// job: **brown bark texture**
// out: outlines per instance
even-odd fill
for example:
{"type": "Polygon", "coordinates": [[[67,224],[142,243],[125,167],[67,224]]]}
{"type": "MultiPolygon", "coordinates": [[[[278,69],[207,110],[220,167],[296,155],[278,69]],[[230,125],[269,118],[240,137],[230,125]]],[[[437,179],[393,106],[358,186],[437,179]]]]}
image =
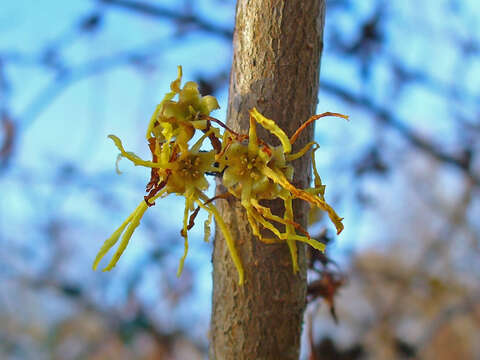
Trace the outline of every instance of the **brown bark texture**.
{"type": "MultiPolygon", "coordinates": [[[[245,213],[239,202],[234,200],[218,200],[217,205],[231,231],[245,270],[245,282],[243,286],[238,285],[238,276],[220,231],[216,232],[213,256],[213,297],[209,355],[211,360],[273,359],[298,359],[306,290],[306,254],[304,244],[298,244],[300,272],[294,274],[287,244],[264,244],[252,235],[245,213]]],[[[249,110],[254,106],[265,116],[274,120],[290,136],[316,110],[321,51],[323,47],[323,32],[325,13],[325,0],[320,0],[239,0],[237,4],[234,38],[234,55],[231,75],[227,123],[234,130],[247,134],[249,123],[249,110]]],[[[295,173],[293,183],[299,187],[306,187],[310,182],[311,158],[307,156],[294,162],[295,173]]],[[[305,227],[307,218],[307,206],[296,200],[294,206],[297,221],[305,227]]],[[[312,139],[314,126],[310,126],[294,145],[294,151],[299,149],[312,139]]],[[[273,145],[279,145],[278,141],[258,126],[258,135],[273,145]]],[[[283,214],[282,204],[272,200],[267,203],[275,214],[283,214]]],[[[226,191],[218,185],[217,192],[226,191]]]]}

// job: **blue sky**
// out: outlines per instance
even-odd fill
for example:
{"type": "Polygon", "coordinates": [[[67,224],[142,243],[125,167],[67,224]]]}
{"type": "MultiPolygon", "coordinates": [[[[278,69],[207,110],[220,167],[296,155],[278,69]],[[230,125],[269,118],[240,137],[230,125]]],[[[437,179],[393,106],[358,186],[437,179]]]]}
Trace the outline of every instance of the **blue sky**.
{"type": "MultiPolygon", "coordinates": [[[[90,272],[90,264],[103,241],[141,201],[149,175],[147,170],[134,167],[126,161],[119,163],[124,175],[115,175],[116,149],[106,135],[113,133],[121,138],[126,148],[148,158],[144,131],[154,107],[162,98],[176,74],[176,65],[183,65],[185,82],[201,75],[208,78],[231,63],[231,46],[228,41],[198,32],[178,39],[170,22],[131,14],[118,9],[107,10],[102,28],[94,34],[77,35],[74,25],[81,14],[87,15],[98,6],[92,1],[4,1],[0,15],[0,53],[22,54],[22,62],[5,67],[14,92],[0,98],[11,109],[13,118],[20,122],[20,135],[12,164],[0,181],[3,192],[0,207],[3,242],[15,242],[11,248],[33,246],[38,268],[48,256],[49,242],[38,229],[44,227],[52,214],[66,221],[69,255],[61,264],[62,276],[107,281],[112,295],[106,300],[114,303],[122,296],[121,283],[144,256],[160,241],[171,243],[171,251],[165,264],[173,273],[183,250],[183,242],[179,234],[183,202],[174,196],[164,199],[146,213],[145,226],[138,228],[115,271],[109,274],[90,272]],[[81,71],[73,73],[79,80],[70,82],[46,108],[38,100],[50,91],[55,72],[35,65],[45,47],[61,44],[61,61],[76,69],[88,69],[88,64],[102,59],[115,65],[86,78],[81,71]],[[128,65],[118,59],[132,50],[139,54],[156,54],[144,68],[128,65]],[[162,232],[152,237],[150,223],[162,232]],[[68,185],[69,177],[76,176],[77,180],[68,185]],[[21,235],[16,234],[17,229],[25,229],[21,235]]],[[[316,125],[316,140],[322,145],[316,159],[323,182],[327,184],[327,199],[338,204],[339,211],[345,218],[345,229],[335,247],[339,254],[351,247],[369,246],[377,238],[374,230],[383,226],[371,212],[359,212],[352,191],[352,178],[345,173],[359,151],[378,131],[378,124],[369,119],[370,114],[352,107],[321,91],[318,112],[330,111],[348,113],[351,119],[349,123],[336,119],[324,120],[316,125]]],[[[423,134],[441,139],[446,148],[455,140],[448,114],[451,110],[440,95],[421,87],[409,88],[392,104],[391,79],[386,67],[387,58],[379,57],[371,81],[365,82],[358,73],[358,63],[348,58],[339,59],[332,51],[330,23],[340,22],[346,38],[355,37],[358,17],[367,17],[373,10],[372,1],[363,1],[349,13],[327,15],[326,45],[322,63],[322,79],[344,83],[357,94],[368,92],[378,103],[387,104],[398,111],[403,120],[423,134]]],[[[412,19],[418,2],[394,2],[388,10],[398,16],[389,25],[388,52],[393,56],[399,55],[410,68],[427,68],[434,77],[446,82],[452,79],[448,76],[458,65],[457,53],[445,51],[444,40],[450,26],[462,30],[463,23],[446,20],[437,2],[430,0],[421,4],[432,9],[431,18],[417,37],[412,19]]],[[[202,323],[207,323],[211,286],[210,244],[203,243],[202,214],[193,230],[187,264],[196,280],[196,290],[192,298],[183,302],[177,312],[182,313],[186,306],[202,323]]],[[[195,12],[213,22],[231,29],[234,15],[233,5],[213,0],[195,2],[195,12]]],[[[154,276],[145,276],[140,290],[146,302],[157,299],[154,276]]],[[[224,87],[217,95],[221,108],[214,116],[224,120],[228,93],[224,87]]],[[[480,66],[478,62],[465,69],[465,79],[480,77],[480,66]]],[[[394,132],[388,131],[386,140],[401,148],[403,143],[394,132]]],[[[461,4],[474,10],[479,6],[472,0],[461,4]]],[[[163,5],[175,8],[177,1],[159,1],[163,5]]],[[[374,192],[383,185],[373,182],[369,188],[374,192]]],[[[474,112],[474,104],[461,110],[474,112]]],[[[195,334],[199,339],[206,335],[200,330],[195,334]]],[[[182,322],[182,316],[175,313],[172,317],[182,322]]],[[[479,29],[479,21],[467,25],[479,29]]],[[[465,81],[466,88],[472,87],[471,82],[465,81]]]]}

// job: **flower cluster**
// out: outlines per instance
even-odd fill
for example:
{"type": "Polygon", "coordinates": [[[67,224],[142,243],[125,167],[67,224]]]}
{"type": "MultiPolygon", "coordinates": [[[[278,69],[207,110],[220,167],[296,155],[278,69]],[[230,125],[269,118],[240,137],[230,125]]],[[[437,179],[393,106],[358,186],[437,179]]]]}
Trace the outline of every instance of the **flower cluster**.
{"type": "Polygon", "coordinates": [[[172,193],[184,197],[185,205],[181,235],[184,239],[184,251],[177,273],[181,274],[188,249],[188,231],[194,226],[197,215],[201,208],[209,214],[205,226],[205,238],[207,242],[210,235],[210,225],[213,217],[226,242],[232,259],[238,271],[240,285],[244,280],[244,271],[231,233],[214,204],[214,200],[230,197],[239,201],[245,212],[253,233],[258,239],[266,243],[286,242],[290,250],[294,273],[298,270],[296,241],[304,242],[323,252],[324,245],[312,238],[294,219],[292,200],[298,198],[327,213],[339,233],[343,230],[342,220],[324,199],[325,188],[316,170],[314,154],[319,145],[312,141],[295,154],[291,154],[292,145],[307,125],[324,116],[335,116],[347,119],[347,116],[335,113],[325,113],[311,117],[289,138],[281,128],[254,108],[250,112],[250,126],[248,134],[238,134],[210,115],[212,111],[219,108],[217,101],[213,96],[201,96],[196,83],[188,82],[181,88],[182,70],[179,66],[177,79],[171,83],[171,90],[156,108],[147,129],[146,137],[152,156],[152,161],[143,160],[133,153],[125,150],[120,139],[113,135],[109,135],[120,152],[118,160],[123,157],[138,165],[151,168],[151,178],[146,187],[147,194],[135,210],[103,244],[93,264],[94,270],[109,250],[121,239],[120,244],[104,271],[111,270],[116,264],[148,207],[155,205],[155,201],[172,193]],[[311,150],[315,183],[312,188],[300,189],[292,185],[293,169],[291,162],[307,154],[311,150]],[[205,193],[209,186],[206,175],[218,176],[228,192],[209,198],[205,193]],[[274,215],[268,207],[261,205],[261,200],[282,199],[285,209],[283,216],[274,215]],[[258,138],[256,130],[257,123],[279,139],[281,145],[273,146],[258,138]],[[262,228],[269,230],[273,236],[267,238],[260,233],[262,228]],[[197,141],[192,141],[197,130],[202,134],[197,141]],[[204,150],[203,145],[208,141],[212,150],[204,150]],[[178,100],[173,99],[178,95],[178,100]]]}

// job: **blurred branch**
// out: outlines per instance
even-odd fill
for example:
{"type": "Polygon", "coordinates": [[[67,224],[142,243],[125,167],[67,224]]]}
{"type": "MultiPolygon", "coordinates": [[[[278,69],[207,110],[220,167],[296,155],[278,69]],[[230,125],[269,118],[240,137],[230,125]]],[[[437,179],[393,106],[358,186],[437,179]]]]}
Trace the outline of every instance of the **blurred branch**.
{"type": "Polygon", "coordinates": [[[162,51],[166,45],[166,40],[157,40],[139,49],[123,51],[98,59],[93,60],[72,68],[66,68],[62,71],[58,73],[48,85],[42,88],[18,118],[20,119],[22,128],[29,126],[49,105],[53,103],[58,96],[62,94],[64,90],[74,83],[89,77],[112,69],[118,66],[129,64],[140,64],[151,58],[162,51]]]}
{"type": "Polygon", "coordinates": [[[431,342],[434,338],[436,334],[443,326],[452,322],[455,317],[460,316],[471,313],[475,313],[478,308],[480,304],[480,292],[468,297],[463,301],[454,305],[449,306],[444,309],[430,324],[425,331],[423,335],[418,343],[418,353],[421,354],[422,350],[427,348],[427,347],[431,342]]]}
{"type": "Polygon", "coordinates": [[[35,67],[37,66],[52,70],[59,73],[65,70],[65,65],[60,55],[61,51],[67,47],[72,45],[80,36],[97,31],[101,25],[103,17],[101,13],[95,11],[80,18],[79,22],[74,24],[72,27],[63,32],[44,46],[38,54],[29,54],[12,49],[0,50],[0,66],[2,63],[9,64],[14,64],[18,66],[30,66],[35,67]]]}
{"type": "MultiPolygon", "coordinates": [[[[51,289],[56,291],[64,297],[74,301],[86,310],[91,311],[103,317],[107,324],[108,328],[115,332],[121,339],[143,331],[147,333],[153,337],[157,343],[163,345],[167,349],[171,349],[173,342],[180,336],[184,336],[183,332],[179,330],[167,333],[160,330],[152,320],[152,316],[146,312],[144,308],[137,301],[135,314],[131,317],[131,313],[125,318],[118,312],[112,312],[112,307],[108,307],[109,311],[103,309],[86,295],[83,289],[77,284],[65,282],[57,282],[51,279],[41,278],[36,279],[22,278],[23,282],[28,286],[35,288],[51,289]]],[[[205,351],[200,345],[192,343],[201,351],[205,351]]]]}
{"type": "Polygon", "coordinates": [[[231,41],[234,32],[230,29],[226,29],[207,22],[204,20],[194,15],[185,15],[161,6],[127,0],[97,0],[98,2],[138,12],[146,15],[174,20],[182,24],[191,24],[202,30],[214,35],[218,35],[229,41],[231,41]]]}
{"type": "Polygon", "coordinates": [[[394,113],[381,106],[376,104],[369,98],[361,95],[357,95],[342,87],[334,83],[324,79],[321,84],[321,89],[338,97],[354,105],[362,108],[374,114],[377,120],[395,129],[409,142],[416,147],[429,154],[437,160],[454,166],[459,169],[478,186],[480,186],[480,176],[472,172],[470,165],[470,158],[467,151],[465,156],[461,158],[453,156],[440,150],[437,146],[429,142],[420,136],[394,115],[394,113]]]}
{"type": "Polygon", "coordinates": [[[2,128],[4,134],[3,136],[3,140],[0,144],[0,170],[4,168],[8,163],[10,159],[11,155],[13,151],[16,134],[16,129],[15,124],[6,112],[1,115],[0,124],[0,128],[2,128]]]}
{"type": "Polygon", "coordinates": [[[391,70],[401,84],[407,83],[409,82],[421,85],[428,89],[428,91],[438,93],[447,98],[463,99],[464,100],[468,99],[472,101],[479,101],[479,96],[468,92],[468,91],[457,84],[452,84],[429,75],[427,72],[417,69],[408,68],[402,65],[402,59],[398,59],[393,55],[386,55],[389,57],[391,65],[391,70]]]}

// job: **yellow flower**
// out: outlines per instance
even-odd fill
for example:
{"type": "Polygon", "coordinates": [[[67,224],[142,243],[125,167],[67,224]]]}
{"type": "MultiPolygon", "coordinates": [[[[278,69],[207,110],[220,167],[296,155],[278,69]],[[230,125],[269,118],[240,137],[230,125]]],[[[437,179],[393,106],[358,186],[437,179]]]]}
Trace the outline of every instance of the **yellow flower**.
{"type": "Polygon", "coordinates": [[[340,234],[343,228],[342,220],[325,200],[325,188],[316,169],[314,154],[319,145],[312,141],[298,152],[291,155],[292,146],[303,130],[311,123],[325,116],[348,117],[334,113],[325,113],[311,117],[289,138],[274,121],[265,117],[254,108],[250,112],[250,125],[248,134],[237,134],[220,121],[210,116],[210,112],[220,107],[213,96],[201,96],[196,83],[188,82],[181,88],[182,68],[178,66],[178,76],[170,85],[171,90],[156,108],[147,128],[146,136],[153,160],[144,160],[133,153],[125,150],[120,139],[113,135],[109,135],[120,152],[116,162],[122,158],[126,158],[136,165],[150,168],[151,176],[146,188],[147,194],[139,205],[104,243],[94,261],[93,268],[97,268],[101,260],[114,245],[120,241],[118,248],[104,271],[111,270],[117,263],[148,207],[155,205],[155,201],[172,193],[184,197],[185,204],[181,234],[184,238],[184,253],[179,264],[178,275],[181,274],[188,251],[188,231],[194,226],[196,216],[202,208],[209,213],[204,226],[205,240],[209,239],[211,222],[213,218],[222,233],[239,276],[239,284],[244,283],[244,271],[230,231],[214,204],[215,200],[230,197],[238,199],[245,210],[253,234],[265,243],[286,242],[291,253],[293,270],[298,270],[296,241],[304,242],[322,252],[325,246],[312,238],[294,219],[293,199],[298,198],[327,213],[340,234]],[[291,183],[294,171],[291,162],[305,155],[311,150],[314,175],[314,187],[300,190],[291,183]],[[220,177],[228,192],[209,199],[204,192],[209,186],[206,176],[214,174],[220,177]],[[272,146],[257,137],[256,127],[258,123],[279,139],[280,146],[272,146]],[[269,208],[261,204],[262,200],[282,199],[285,209],[282,216],[274,215],[269,208]],[[189,144],[198,129],[204,133],[193,145],[189,144]],[[209,151],[202,150],[203,143],[208,137],[213,149],[209,151]],[[274,236],[267,237],[261,232],[262,228],[269,230],[274,236]],[[222,137],[216,124],[225,129],[222,137]]]}
{"type": "Polygon", "coordinates": [[[328,213],[332,221],[335,225],[339,234],[343,228],[342,220],[326,202],[323,196],[324,187],[321,183],[317,170],[314,168],[315,180],[315,188],[304,190],[296,188],[291,182],[293,175],[293,167],[288,163],[303,156],[313,147],[314,151],[319,147],[313,142],[308,144],[296,154],[291,154],[291,145],[296,139],[300,133],[312,120],[307,121],[290,139],[274,121],[266,118],[254,108],[250,112],[250,125],[247,143],[236,136],[225,133],[222,152],[218,157],[221,170],[225,169],[222,180],[223,184],[231,194],[238,198],[245,209],[253,234],[266,243],[286,241],[291,253],[293,270],[297,272],[298,268],[296,241],[302,241],[321,251],[324,251],[324,244],[312,239],[306,230],[302,229],[300,225],[294,221],[292,202],[293,198],[300,198],[328,213]],[[276,147],[270,146],[257,138],[256,129],[257,122],[280,140],[281,145],[276,147]],[[261,205],[260,200],[282,198],[285,208],[283,217],[272,214],[269,208],[261,205]],[[266,238],[260,231],[261,226],[274,234],[276,238],[266,238]],[[282,233],[273,223],[282,224],[285,229],[282,233]]]}
{"type": "Polygon", "coordinates": [[[209,231],[209,226],[213,217],[224,236],[234,262],[238,270],[240,284],[244,281],[243,268],[237,254],[231,234],[212,201],[202,192],[208,189],[208,185],[205,174],[219,171],[215,164],[215,148],[219,148],[219,129],[211,126],[211,122],[208,118],[211,111],[219,107],[216,99],[211,96],[201,97],[196,83],[188,82],[181,89],[182,70],[179,66],[177,79],[171,83],[171,90],[157,107],[148,126],[147,135],[148,144],[152,154],[152,161],[144,160],[133,153],[125,150],[119,138],[113,135],[109,135],[120,152],[118,159],[125,157],[136,165],[151,168],[151,178],[146,187],[148,194],[135,210],[105,242],[99,252],[92,267],[97,268],[100,261],[113,246],[121,239],[119,247],[104,271],[111,270],[116,264],[126,247],[134,231],[138,226],[147,208],[155,204],[155,200],[173,193],[185,197],[185,207],[181,234],[184,238],[184,253],[180,261],[178,275],[181,275],[188,249],[188,230],[193,226],[195,217],[200,208],[206,210],[209,214],[204,228],[209,231]],[[205,132],[194,145],[189,147],[188,143],[194,135],[196,129],[205,132]],[[206,138],[210,139],[214,149],[210,151],[202,151],[201,147],[206,138]],[[178,102],[172,99],[178,94],[178,102]]]}
{"type": "MultiPolygon", "coordinates": [[[[104,271],[111,270],[116,264],[126,247],[134,231],[138,225],[147,208],[152,205],[156,199],[174,193],[185,197],[185,207],[183,221],[183,227],[181,233],[185,240],[184,245],[184,254],[181,259],[177,275],[181,275],[188,249],[188,241],[189,219],[190,213],[194,211],[195,204],[206,211],[214,217],[227,242],[228,247],[239,273],[239,282],[244,283],[243,269],[235,248],[233,239],[229,230],[213,204],[203,192],[208,189],[208,183],[205,177],[205,173],[219,170],[214,166],[215,158],[214,151],[205,152],[199,151],[203,142],[212,132],[208,131],[189,149],[183,153],[179,153],[168,161],[163,157],[159,156],[155,158],[165,160],[156,162],[143,160],[133,153],[125,151],[120,140],[113,135],[109,136],[120,151],[120,155],[130,160],[136,165],[144,166],[159,170],[162,175],[158,177],[158,182],[163,184],[162,188],[157,190],[155,195],[141,202],[137,208],[105,242],[98,254],[94,262],[93,268],[96,269],[103,256],[116,244],[123,232],[122,241],[112,259],[104,271]]],[[[164,143],[163,146],[175,146],[175,143],[164,143]]],[[[175,153],[174,149],[169,153],[175,153]]],[[[207,219],[207,227],[209,222],[207,219]]]]}
{"type": "Polygon", "coordinates": [[[223,150],[218,159],[221,169],[225,169],[222,180],[224,185],[232,195],[240,199],[241,205],[245,208],[248,220],[254,235],[264,242],[269,243],[285,240],[290,248],[294,272],[298,270],[297,251],[295,241],[303,241],[320,250],[324,250],[323,244],[314,240],[294,221],[292,204],[292,200],[294,196],[291,192],[293,186],[289,182],[293,176],[293,167],[287,163],[286,155],[291,151],[291,143],[286,134],[271,120],[264,117],[255,108],[250,111],[250,125],[247,144],[233,136],[229,135],[224,136],[223,150]],[[280,140],[281,145],[277,147],[271,147],[257,138],[256,127],[257,122],[280,140]],[[272,214],[270,209],[260,204],[260,200],[271,199],[279,198],[283,200],[285,205],[285,211],[283,217],[272,214]],[[270,230],[276,238],[267,238],[260,232],[260,227],[270,230]],[[286,232],[280,232],[273,223],[283,224],[286,232]],[[296,229],[302,230],[307,236],[297,234],[296,229]]]}
{"type": "Polygon", "coordinates": [[[167,192],[172,193],[182,194],[184,193],[192,188],[202,191],[207,189],[209,185],[204,173],[208,172],[213,172],[217,170],[215,167],[213,167],[215,156],[213,151],[206,152],[188,151],[179,155],[179,158],[169,164],[169,170],[171,170],[171,174],[167,186],[167,192]]]}
{"type": "Polygon", "coordinates": [[[181,88],[182,69],[179,65],[177,79],[170,84],[171,92],[167,93],[162,101],[156,108],[148,125],[146,135],[147,140],[153,137],[168,141],[175,139],[182,150],[186,150],[188,141],[194,136],[195,129],[206,130],[208,121],[200,119],[200,116],[208,116],[211,111],[220,108],[215,97],[208,95],[202,97],[199,92],[198,85],[194,82],[188,82],[181,88]],[[178,101],[173,100],[176,95],[178,95],[178,101]]]}

